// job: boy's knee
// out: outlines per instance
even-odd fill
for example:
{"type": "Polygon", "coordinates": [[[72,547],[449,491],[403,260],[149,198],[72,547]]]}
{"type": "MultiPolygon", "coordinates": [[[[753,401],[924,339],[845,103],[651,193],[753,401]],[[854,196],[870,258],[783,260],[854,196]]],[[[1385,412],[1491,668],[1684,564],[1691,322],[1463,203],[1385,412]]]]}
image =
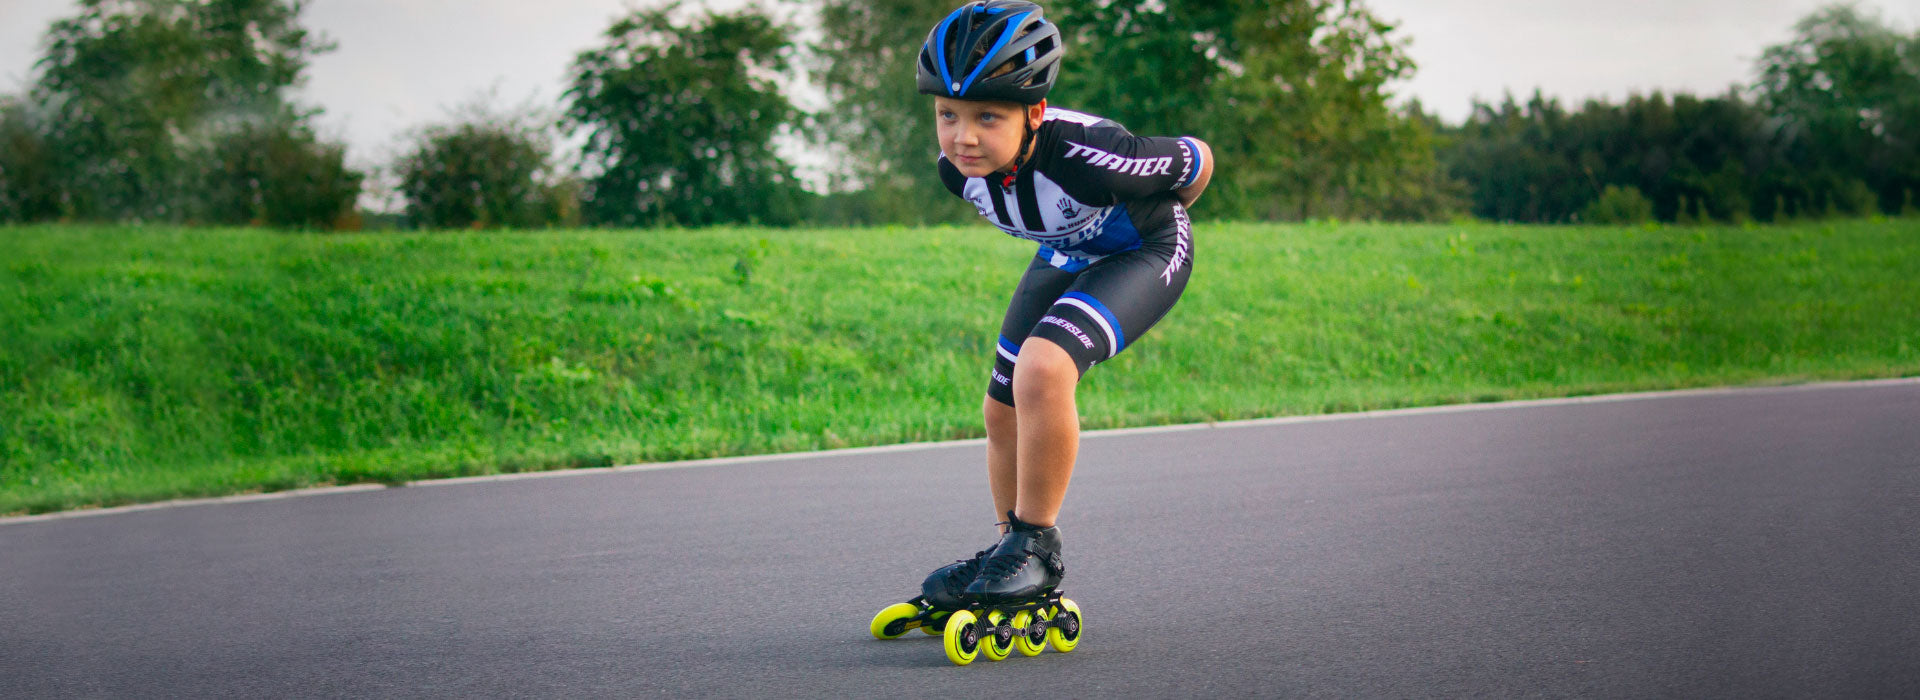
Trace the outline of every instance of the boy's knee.
{"type": "Polygon", "coordinates": [[[1073,357],[1053,341],[1038,337],[1030,338],[1023,344],[1012,387],[1017,403],[1033,399],[1044,400],[1049,394],[1063,390],[1071,392],[1081,373],[1073,357]]]}

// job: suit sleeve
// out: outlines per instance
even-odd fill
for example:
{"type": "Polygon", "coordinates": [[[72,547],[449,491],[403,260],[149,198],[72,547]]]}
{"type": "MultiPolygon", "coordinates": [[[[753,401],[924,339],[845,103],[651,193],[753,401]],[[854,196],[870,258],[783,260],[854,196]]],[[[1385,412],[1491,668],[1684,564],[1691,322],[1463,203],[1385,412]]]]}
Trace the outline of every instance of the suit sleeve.
{"type": "Polygon", "coordinates": [[[1106,206],[1192,185],[1203,170],[1202,152],[1191,137],[1138,137],[1120,128],[1072,126],[1060,129],[1049,151],[1051,162],[1047,170],[1064,186],[1072,182],[1069,193],[1084,202],[1106,206]]]}

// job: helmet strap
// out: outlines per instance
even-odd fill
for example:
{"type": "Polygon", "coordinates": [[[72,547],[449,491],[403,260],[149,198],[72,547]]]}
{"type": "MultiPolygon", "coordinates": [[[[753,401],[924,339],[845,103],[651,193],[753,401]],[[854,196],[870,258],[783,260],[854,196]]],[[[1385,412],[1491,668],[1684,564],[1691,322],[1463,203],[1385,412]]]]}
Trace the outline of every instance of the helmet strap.
{"type": "Polygon", "coordinates": [[[1023,135],[1021,145],[1016,155],[1012,169],[1002,180],[1001,187],[1006,188],[1012,187],[1018,175],[1022,163],[1028,156],[1028,151],[1037,133],[1023,113],[1022,117],[1023,135]]]}

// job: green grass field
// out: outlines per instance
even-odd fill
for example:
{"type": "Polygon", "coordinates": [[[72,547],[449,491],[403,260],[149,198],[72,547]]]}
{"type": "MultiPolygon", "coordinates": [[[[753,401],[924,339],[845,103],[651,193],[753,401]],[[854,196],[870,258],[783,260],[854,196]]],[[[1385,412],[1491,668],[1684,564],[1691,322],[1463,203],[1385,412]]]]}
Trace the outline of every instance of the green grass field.
{"type": "MultiPolygon", "coordinates": [[[[984,227],[782,231],[753,229],[336,235],[169,228],[0,227],[0,513],[22,513],[242,492],[981,436],[979,409],[999,316],[1032,248],[984,227]]],[[[1088,374],[1080,396],[1087,429],[1663,388],[1920,375],[1920,220],[1753,227],[1587,227],[1199,224],[1194,282],[1178,308],[1139,344],[1088,374]]]]}

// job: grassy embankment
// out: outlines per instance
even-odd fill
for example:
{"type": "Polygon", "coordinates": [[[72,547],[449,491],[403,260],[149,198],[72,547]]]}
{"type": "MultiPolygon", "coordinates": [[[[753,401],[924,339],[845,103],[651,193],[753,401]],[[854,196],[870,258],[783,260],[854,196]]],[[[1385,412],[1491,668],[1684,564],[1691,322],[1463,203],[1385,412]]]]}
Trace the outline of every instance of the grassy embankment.
{"type": "MultiPolygon", "coordinates": [[[[309,235],[240,230],[31,227],[0,229],[0,513],[23,513],[211,494],[980,436],[978,408],[998,319],[1031,247],[982,228],[309,235]]],[[[1920,375],[1920,220],[1750,227],[1654,228],[1357,225],[1201,225],[1193,287],[1160,329],[1089,375],[1080,395],[1087,428],[1096,428],[1676,387],[1920,375]]]]}

